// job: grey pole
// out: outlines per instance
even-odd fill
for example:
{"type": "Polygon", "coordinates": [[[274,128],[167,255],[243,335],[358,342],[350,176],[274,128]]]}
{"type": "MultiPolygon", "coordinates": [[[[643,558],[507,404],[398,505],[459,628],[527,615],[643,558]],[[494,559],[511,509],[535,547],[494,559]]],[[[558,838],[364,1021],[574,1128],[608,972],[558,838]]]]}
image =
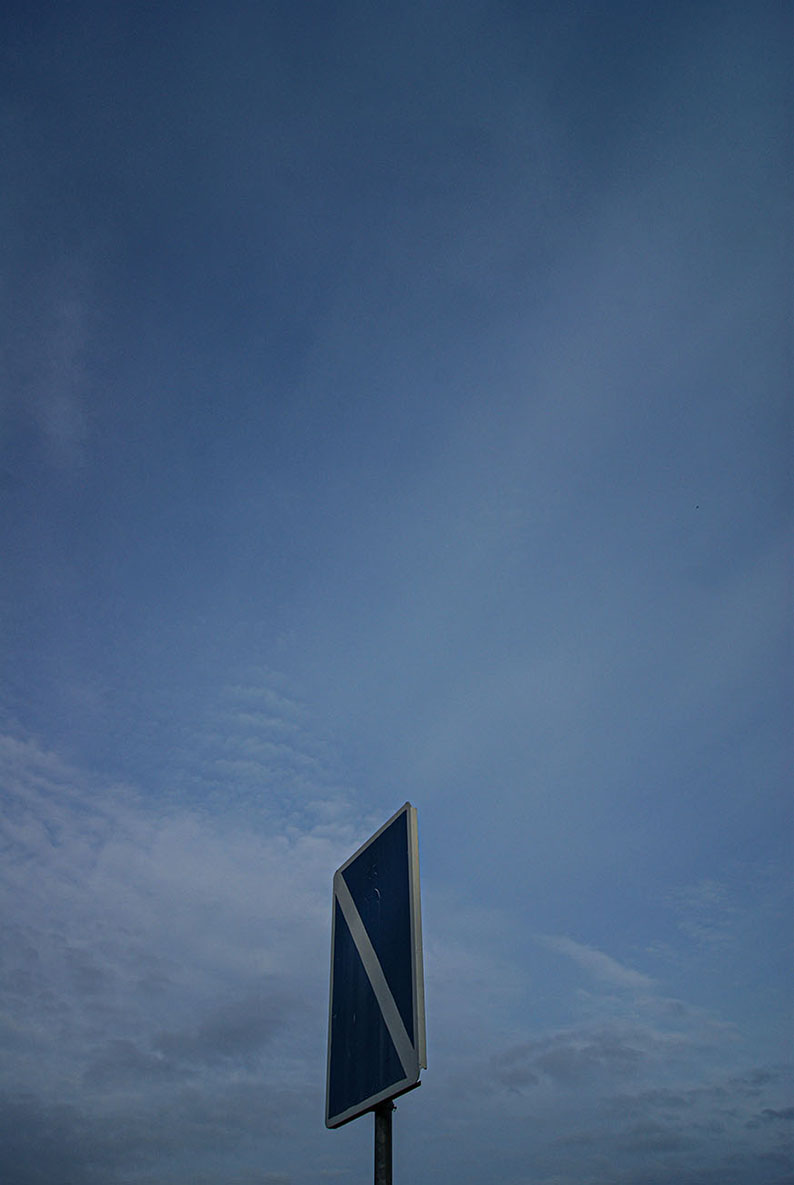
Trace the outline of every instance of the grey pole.
{"type": "Polygon", "coordinates": [[[392,1113],[395,1108],[393,1103],[390,1099],[383,1102],[374,1108],[375,1137],[374,1142],[374,1185],[392,1185],[392,1113]]]}

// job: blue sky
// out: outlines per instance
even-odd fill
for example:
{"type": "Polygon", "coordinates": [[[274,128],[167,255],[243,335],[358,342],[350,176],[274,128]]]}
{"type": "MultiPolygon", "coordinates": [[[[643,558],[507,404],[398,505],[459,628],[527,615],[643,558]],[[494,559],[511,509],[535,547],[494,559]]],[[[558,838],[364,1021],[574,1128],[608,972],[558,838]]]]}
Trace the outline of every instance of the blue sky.
{"type": "Polygon", "coordinates": [[[395,1116],[395,1179],[546,1185],[781,1185],[792,1180],[792,1085],[790,17],[782,3],[431,3],[16,6],[5,9],[2,37],[2,358],[0,374],[1,800],[0,1173],[15,1185],[303,1185],[369,1177],[371,1120],[326,1132],[323,1097],[332,870],[408,798],[420,811],[429,1069],[395,1116]]]}

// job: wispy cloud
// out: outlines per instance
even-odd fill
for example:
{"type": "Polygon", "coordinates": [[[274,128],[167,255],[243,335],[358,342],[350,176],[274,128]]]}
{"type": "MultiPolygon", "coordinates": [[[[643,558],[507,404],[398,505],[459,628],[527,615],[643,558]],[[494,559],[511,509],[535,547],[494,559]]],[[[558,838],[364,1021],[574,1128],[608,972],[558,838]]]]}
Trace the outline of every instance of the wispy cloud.
{"type": "Polygon", "coordinates": [[[731,889],[725,884],[713,879],[704,879],[694,884],[680,889],[670,895],[670,902],[677,915],[679,929],[688,939],[705,948],[726,947],[737,940],[737,925],[743,918],[743,912],[739,909],[731,889]]]}
{"type": "Polygon", "coordinates": [[[551,949],[570,958],[596,979],[616,987],[636,990],[651,989],[655,982],[650,977],[627,966],[596,948],[563,936],[539,936],[539,941],[551,949]]]}
{"type": "Polygon", "coordinates": [[[71,468],[80,462],[89,431],[87,388],[88,376],[86,354],[93,314],[90,289],[85,262],[77,256],[54,262],[42,271],[19,276],[14,307],[8,309],[5,330],[5,347],[0,358],[0,387],[5,405],[0,404],[0,412],[17,411],[28,417],[39,431],[46,455],[56,466],[71,468]]]}

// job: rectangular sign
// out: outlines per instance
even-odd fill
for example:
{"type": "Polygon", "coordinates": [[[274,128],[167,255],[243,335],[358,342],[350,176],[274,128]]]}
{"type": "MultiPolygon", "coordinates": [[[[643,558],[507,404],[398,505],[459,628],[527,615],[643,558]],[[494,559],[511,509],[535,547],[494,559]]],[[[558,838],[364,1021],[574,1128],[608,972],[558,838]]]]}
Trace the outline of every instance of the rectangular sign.
{"type": "Polygon", "coordinates": [[[326,1126],[337,1127],[418,1084],[420,1069],[426,1067],[425,1030],[417,819],[416,809],[408,802],[334,873],[326,1105],[326,1126]]]}

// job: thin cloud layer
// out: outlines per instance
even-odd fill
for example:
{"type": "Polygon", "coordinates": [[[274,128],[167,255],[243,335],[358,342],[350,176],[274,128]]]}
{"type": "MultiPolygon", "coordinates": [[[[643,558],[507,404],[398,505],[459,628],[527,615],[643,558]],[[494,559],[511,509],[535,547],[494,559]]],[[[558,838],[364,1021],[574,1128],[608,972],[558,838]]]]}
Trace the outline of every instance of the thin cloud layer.
{"type": "MultiPolygon", "coordinates": [[[[7,1169],[21,1185],[40,1180],[58,1164],[78,1182],[179,1179],[186,1149],[226,1160],[241,1147],[274,1157],[273,1179],[295,1180],[294,1138],[322,1110],[329,886],[331,871],[357,843],[349,821],[320,821],[305,829],[226,825],[181,804],[164,809],[127,787],[103,789],[33,741],[7,735],[1,739],[9,809],[3,821],[4,962],[2,1042],[14,1071],[3,1086],[4,1157],[7,1169]],[[130,1178],[132,1147],[139,1167],[130,1178]]],[[[500,1122],[496,1115],[525,1113],[530,1127],[554,1109],[556,1136],[533,1136],[538,1163],[596,1163],[608,1155],[628,1164],[662,1154],[671,1172],[694,1173],[704,1140],[728,1139],[737,1156],[783,1156],[791,1116],[784,1069],[773,1065],[731,1073],[746,1057],[736,1028],[693,1004],[664,996],[662,983],[589,945],[559,936],[541,939],[551,958],[579,969],[568,1006],[582,1015],[577,1025],[516,1036],[517,1009],[545,983],[542,968],[527,982],[505,918],[437,897],[431,880],[426,896],[428,998],[431,1042],[439,1062],[430,1112],[413,1116],[420,1141],[435,1098],[453,1093],[470,1124],[500,1122]],[[457,920],[443,937],[437,928],[444,914],[457,920]],[[514,1026],[513,1041],[504,1043],[504,1024],[514,1026]]],[[[316,1164],[329,1163],[319,1132],[306,1143],[316,1164]]],[[[742,1180],[726,1161],[726,1181],[742,1180]]]]}
{"type": "Polygon", "coordinates": [[[623,965],[603,952],[565,937],[544,936],[541,940],[552,949],[571,958],[599,979],[615,986],[636,989],[650,989],[653,981],[647,976],[623,965]]]}

